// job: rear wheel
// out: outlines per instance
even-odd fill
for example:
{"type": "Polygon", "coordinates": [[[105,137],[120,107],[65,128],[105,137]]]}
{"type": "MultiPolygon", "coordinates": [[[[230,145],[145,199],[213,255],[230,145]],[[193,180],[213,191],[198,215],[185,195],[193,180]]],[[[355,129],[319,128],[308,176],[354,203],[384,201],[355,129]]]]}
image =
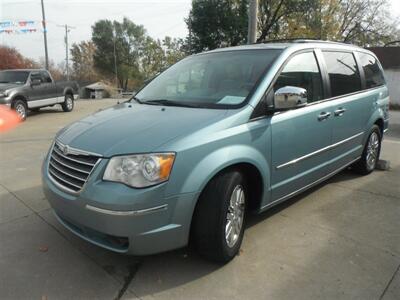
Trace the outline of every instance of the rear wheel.
{"type": "Polygon", "coordinates": [[[27,110],[28,112],[27,106],[25,102],[25,101],[18,99],[14,101],[13,107],[14,109],[17,113],[21,119],[22,121],[26,120],[27,114],[27,110]]]}
{"type": "Polygon", "coordinates": [[[65,100],[61,105],[64,112],[71,112],[73,110],[74,106],[74,100],[72,95],[66,95],[65,98],[65,100]]]}
{"type": "Polygon", "coordinates": [[[194,215],[192,231],[192,240],[196,246],[197,250],[200,254],[208,259],[224,263],[229,261],[235,257],[240,249],[244,233],[245,212],[247,195],[247,189],[244,176],[239,172],[235,170],[231,170],[216,176],[206,187],[201,195],[194,215]]]}
{"type": "Polygon", "coordinates": [[[364,175],[370,174],[374,170],[379,159],[380,152],[381,146],[381,133],[380,128],[376,125],[374,125],[371,130],[368,139],[364,148],[363,153],[359,161],[358,161],[353,165],[353,169],[358,173],[364,175]]]}

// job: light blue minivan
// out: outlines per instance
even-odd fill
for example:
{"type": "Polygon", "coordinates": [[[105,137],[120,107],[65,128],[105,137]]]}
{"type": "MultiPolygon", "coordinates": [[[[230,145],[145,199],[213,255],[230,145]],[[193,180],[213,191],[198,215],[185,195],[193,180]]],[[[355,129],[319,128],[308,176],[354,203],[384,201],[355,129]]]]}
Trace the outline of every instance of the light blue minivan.
{"type": "Polygon", "coordinates": [[[363,176],[373,171],[379,157],[383,135],[388,127],[389,97],[381,65],[374,54],[364,49],[344,44],[321,41],[296,40],[284,43],[269,43],[220,49],[191,56],[177,63],[152,80],[130,100],[87,117],[66,127],[58,133],[44,162],[42,172],[44,191],[58,219],[66,228],[87,241],[116,252],[137,255],[146,255],[183,247],[191,241],[201,255],[216,261],[227,262],[238,253],[243,237],[247,212],[261,212],[321,182],[349,166],[363,176]]]}

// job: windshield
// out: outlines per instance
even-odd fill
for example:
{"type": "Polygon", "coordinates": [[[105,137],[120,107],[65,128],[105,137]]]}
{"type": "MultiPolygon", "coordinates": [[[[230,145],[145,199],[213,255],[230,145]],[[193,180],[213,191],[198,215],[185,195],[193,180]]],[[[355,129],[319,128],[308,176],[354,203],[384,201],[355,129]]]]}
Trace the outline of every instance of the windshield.
{"type": "Polygon", "coordinates": [[[177,63],[162,73],[153,80],[138,93],[135,98],[142,103],[152,104],[200,107],[216,108],[220,107],[227,108],[238,106],[244,102],[257,83],[264,72],[272,63],[282,50],[264,49],[266,50],[241,50],[210,53],[192,56],[177,63]]]}
{"type": "Polygon", "coordinates": [[[29,74],[29,72],[25,71],[0,71],[0,83],[8,83],[21,84],[25,84],[28,78],[29,74]]]}

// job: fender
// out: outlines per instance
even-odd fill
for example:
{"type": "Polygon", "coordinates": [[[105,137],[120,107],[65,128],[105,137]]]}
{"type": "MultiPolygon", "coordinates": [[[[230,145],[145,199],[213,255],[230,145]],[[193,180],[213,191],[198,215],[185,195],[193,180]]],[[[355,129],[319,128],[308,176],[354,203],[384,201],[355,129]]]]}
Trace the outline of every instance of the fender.
{"type": "Polygon", "coordinates": [[[25,102],[29,101],[29,97],[26,96],[20,93],[14,93],[16,94],[11,94],[10,97],[11,99],[10,104],[12,105],[13,102],[18,98],[19,98],[25,101],[25,102]]]}
{"type": "MultiPolygon", "coordinates": [[[[379,99],[374,104],[374,111],[370,118],[369,119],[366,127],[368,131],[378,120],[382,120],[382,122],[386,125],[384,125],[386,128],[388,121],[388,114],[389,100],[388,89],[385,87],[379,94],[379,99]]],[[[363,138],[363,145],[365,144],[368,137],[369,132],[366,131],[363,138]]],[[[384,127],[383,130],[385,129],[384,127]]]]}
{"type": "Polygon", "coordinates": [[[74,94],[73,89],[70,87],[65,87],[63,93],[64,98],[67,94],[75,95],[74,94]]]}
{"type": "Polygon", "coordinates": [[[269,188],[270,184],[269,180],[270,176],[269,169],[269,165],[265,158],[265,155],[261,153],[258,149],[242,144],[234,145],[223,147],[212,152],[199,161],[182,184],[182,187],[180,193],[196,192],[200,192],[204,189],[206,185],[216,174],[225,169],[236,164],[245,163],[251,164],[257,168],[261,175],[263,183],[263,193],[262,202],[265,202],[266,198],[269,198],[269,188]]]}

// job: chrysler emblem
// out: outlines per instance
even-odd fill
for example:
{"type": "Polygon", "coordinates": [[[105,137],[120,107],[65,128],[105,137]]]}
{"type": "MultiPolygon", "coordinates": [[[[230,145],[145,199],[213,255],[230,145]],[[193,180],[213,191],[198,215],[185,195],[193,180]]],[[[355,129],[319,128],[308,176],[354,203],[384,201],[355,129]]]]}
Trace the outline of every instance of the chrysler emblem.
{"type": "Polygon", "coordinates": [[[70,153],[70,149],[68,145],[65,145],[62,149],[62,151],[64,155],[68,155],[70,153]]]}

